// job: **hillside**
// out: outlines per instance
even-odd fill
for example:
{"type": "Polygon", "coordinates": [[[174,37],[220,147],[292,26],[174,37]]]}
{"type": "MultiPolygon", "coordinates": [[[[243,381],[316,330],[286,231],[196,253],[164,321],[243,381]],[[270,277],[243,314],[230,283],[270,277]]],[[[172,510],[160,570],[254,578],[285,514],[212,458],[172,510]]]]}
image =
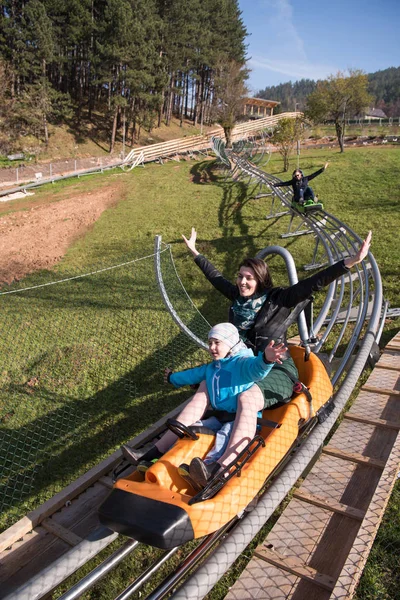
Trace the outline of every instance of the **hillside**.
{"type": "MultiPolygon", "coordinates": [[[[375,99],[375,107],[382,109],[388,117],[400,117],[400,67],[392,67],[387,69],[368,74],[368,91],[375,99]]],[[[303,111],[305,107],[307,96],[314,91],[318,82],[308,79],[302,79],[295,82],[288,82],[280,84],[276,86],[268,86],[258,92],[257,96],[262,98],[281,102],[279,109],[283,112],[289,110],[294,110],[296,106],[299,110],[303,111]]]]}
{"type": "MultiPolygon", "coordinates": [[[[36,162],[47,162],[66,159],[110,156],[109,149],[109,131],[101,116],[91,121],[82,119],[79,126],[73,121],[59,125],[49,125],[49,139],[47,147],[44,141],[33,136],[25,136],[16,150],[32,157],[36,162]]],[[[172,118],[169,125],[162,123],[161,127],[152,129],[151,133],[143,129],[139,137],[131,145],[131,139],[125,141],[125,156],[132,148],[185,137],[200,134],[200,126],[194,127],[191,121],[184,120],[181,128],[179,119],[172,118]]],[[[123,140],[119,131],[112,156],[118,156],[123,152],[124,146],[123,140]]],[[[0,166],[14,166],[15,163],[0,159],[0,166]]],[[[205,134],[208,130],[215,129],[215,124],[213,127],[203,126],[202,130],[205,134]]]]}

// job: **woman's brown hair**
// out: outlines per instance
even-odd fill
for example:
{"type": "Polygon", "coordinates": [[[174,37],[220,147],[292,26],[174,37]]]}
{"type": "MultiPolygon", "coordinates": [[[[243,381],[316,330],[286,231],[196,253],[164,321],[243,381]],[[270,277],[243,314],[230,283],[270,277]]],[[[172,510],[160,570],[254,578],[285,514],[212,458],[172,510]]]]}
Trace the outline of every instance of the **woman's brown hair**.
{"type": "Polygon", "coordinates": [[[239,267],[246,267],[251,268],[254,272],[257,283],[256,291],[260,292],[273,287],[272,278],[270,274],[268,266],[265,261],[260,259],[254,258],[248,258],[243,260],[239,267]]]}

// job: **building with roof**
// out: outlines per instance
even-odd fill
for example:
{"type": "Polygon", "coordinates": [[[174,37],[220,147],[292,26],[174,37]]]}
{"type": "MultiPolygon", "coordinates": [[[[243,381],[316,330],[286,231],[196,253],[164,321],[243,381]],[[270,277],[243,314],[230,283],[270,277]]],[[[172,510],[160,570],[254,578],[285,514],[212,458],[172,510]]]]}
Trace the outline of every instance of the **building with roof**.
{"type": "Polygon", "coordinates": [[[386,119],[388,118],[386,114],[380,109],[372,108],[365,110],[365,114],[364,119],[372,119],[370,120],[379,119],[386,119]]]}
{"type": "Polygon", "coordinates": [[[243,113],[244,115],[255,118],[260,118],[274,115],[273,114],[273,111],[276,106],[280,104],[280,102],[270,101],[272,100],[266,100],[259,98],[245,98],[244,100],[243,113]]]}

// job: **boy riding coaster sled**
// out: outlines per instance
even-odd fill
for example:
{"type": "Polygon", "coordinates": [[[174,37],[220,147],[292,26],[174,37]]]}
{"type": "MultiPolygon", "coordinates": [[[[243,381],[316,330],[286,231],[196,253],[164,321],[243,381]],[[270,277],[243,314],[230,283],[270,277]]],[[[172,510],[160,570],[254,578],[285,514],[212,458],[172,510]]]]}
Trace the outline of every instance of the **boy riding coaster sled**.
{"type": "MultiPolygon", "coordinates": [[[[319,419],[319,413],[332,402],[332,386],[325,369],[318,357],[311,352],[306,362],[304,349],[297,346],[289,349],[298,367],[300,377],[308,393],[298,393],[291,401],[262,414],[268,418],[257,419],[257,410],[265,403],[260,385],[273,377],[274,371],[283,365],[275,364],[264,379],[254,384],[247,390],[239,394],[235,422],[245,427],[257,422],[257,432],[254,426],[246,437],[234,443],[234,430],[224,454],[231,452],[227,464],[208,479],[208,472],[203,473],[200,456],[207,461],[215,443],[215,433],[208,427],[194,425],[189,427],[180,422],[169,419],[166,424],[174,433],[183,435],[143,474],[135,470],[125,477],[117,478],[111,492],[99,509],[100,522],[112,530],[154,547],[169,549],[214,532],[252,508],[261,490],[284,466],[291,455],[291,451],[299,446],[319,419]],[[197,478],[198,470],[205,479],[203,483],[192,481],[190,473],[197,478]],[[188,464],[188,472],[182,472],[188,464]],[[250,394],[256,391],[253,400],[250,394]]],[[[140,458],[152,450],[159,441],[168,441],[166,434],[159,440],[133,451],[140,458]]],[[[251,358],[256,366],[265,370],[263,352],[251,358]]],[[[237,363],[249,358],[237,356],[237,363]]],[[[231,360],[227,357],[211,364],[231,360]]],[[[283,346],[280,351],[282,359],[285,351],[283,346]]],[[[220,383],[217,374],[213,383],[220,383]]]]}
{"type": "MultiPolygon", "coordinates": [[[[275,345],[274,341],[270,342],[263,352],[256,356],[240,339],[238,329],[232,323],[222,323],[213,327],[208,334],[209,351],[214,361],[197,367],[179,372],[172,372],[168,367],[165,371],[165,380],[178,388],[187,385],[200,384],[197,391],[177,418],[179,422],[186,426],[199,425],[212,430],[217,435],[214,446],[204,459],[196,457],[191,460],[190,465],[184,463],[179,466],[179,473],[198,489],[203,487],[222,469],[232,462],[234,456],[238,454],[238,448],[251,441],[255,435],[258,416],[263,407],[262,391],[253,383],[263,379],[268,375],[275,363],[282,364],[280,360],[288,348],[282,343],[275,345]],[[246,418],[235,422],[234,418],[238,408],[238,397],[244,394],[248,397],[250,410],[246,411],[246,418]],[[217,411],[215,415],[202,419],[208,409],[217,411]],[[225,414],[223,421],[218,420],[222,410],[225,414]],[[232,415],[231,419],[226,418],[226,413],[232,415]]],[[[176,442],[177,436],[171,431],[167,431],[157,443],[136,451],[127,446],[122,447],[123,456],[140,470],[142,466],[147,466],[148,462],[159,458],[176,442]]]]}

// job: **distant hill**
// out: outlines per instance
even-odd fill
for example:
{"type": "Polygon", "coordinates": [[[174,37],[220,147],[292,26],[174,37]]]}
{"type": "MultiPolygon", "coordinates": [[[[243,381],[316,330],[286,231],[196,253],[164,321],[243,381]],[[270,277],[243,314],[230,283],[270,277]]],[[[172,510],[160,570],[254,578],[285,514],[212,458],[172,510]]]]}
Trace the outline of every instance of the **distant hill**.
{"type": "MultiPolygon", "coordinates": [[[[375,107],[383,110],[387,116],[400,117],[400,67],[392,67],[387,69],[368,74],[369,86],[369,92],[375,99],[375,107]]],[[[315,89],[317,82],[309,79],[302,79],[293,83],[289,82],[273,86],[267,87],[256,94],[256,97],[277,101],[281,103],[278,111],[274,110],[275,113],[296,110],[304,110],[307,96],[315,89]]]]}

